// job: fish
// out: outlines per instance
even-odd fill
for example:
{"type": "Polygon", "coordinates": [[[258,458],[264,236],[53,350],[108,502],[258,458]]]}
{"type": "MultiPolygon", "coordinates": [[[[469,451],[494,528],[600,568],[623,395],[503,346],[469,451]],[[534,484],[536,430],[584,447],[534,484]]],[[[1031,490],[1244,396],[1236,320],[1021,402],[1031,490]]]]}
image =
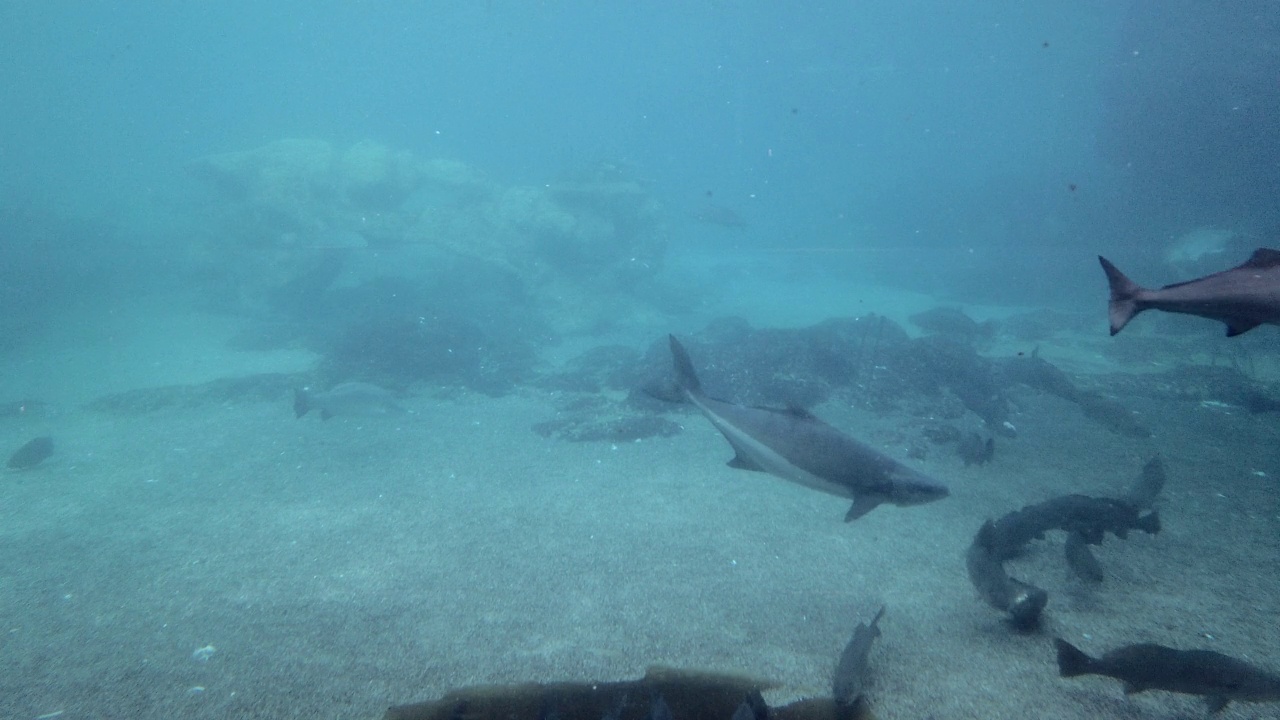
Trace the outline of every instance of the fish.
{"type": "Polygon", "coordinates": [[[961,438],[956,447],[956,451],[966,467],[976,464],[980,466],[985,464],[993,459],[995,450],[994,437],[983,438],[978,432],[972,432],[961,438]]]}
{"type": "Polygon", "coordinates": [[[708,202],[687,213],[691,218],[701,223],[715,225],[733,230],[743,230],[746,226],[745,222],[732,208],[708,202]]]}
{"type": "Polygon", "coordinates": [[[1250,702],[1280,702],[1280,675],[1218,652],[1206,650],[1180,650],[1152,643],[1128,645],[1108,652],[1096,659],[1061,638],[1054,639],[1060,676],[1102,675],[1123,681],[1126,695],[1153,689],[1203,696],[1210,712],[1217,713],[1231,701],[1250,702]]]}
{"type": "Polygon", "coordinates": [[[883,605],[870,623],[859,623],[842,653],[833,676],[833,696],[837,705],[849,706],[853,705],[863,698],[869,654],[874,642],[881,634],[878,623],[887,609],[883,605]]]}
{"type": "Polygon", "coordinates": [[[452,689],[436,700],[393,706],[386,711],[384,720],[546,720],[554,716],[570,720],[618,720],[708,718],[746,720],[775,717],[814,717],[788,712],[791,706],[776,709],[781,714],[773,714],[761,692],[781,687],[778,683],[747,677],[693,669],[650,667],[639,680],[607,681],[523,682],[517,684],[476,686],[452,689]],[[648,704],[635,700],[648,697],[648,704]]]}
{"type": "Polygon", "coordinates": [[[1223,322],[1226,326],[1226,337],[1233,337],[1243,334],[1262,324],[1280,324],[1280,250],[1258,247],[1247,261],[1237,267],[1188,281],[1169,285],[1156,289],[1148,289],[1136,284],[1104,257],[1098,257],[1110,285],[1109,319],[1111,336],[1118,334],[1136,314],[1149,309],[1194,315],[1223,322]]]}
{"type": "Polygon", "coordinates": [[[966,554],[966,566],[970,580],[983,599],[993,608],[1009,613],[1011,622],[1016,629],[1030,630],[1038,627],[1042,611],[1047,606],[1048,596],[1047,591],[1009,576],[1003,566],[1003,557],[997,554],[998,548],[994,547],[995,524],[988,519],[977,534],[966,554]]]}
{"type": "Polygon", "coordinates": [[[1119,538],[1127,539],[1129,529],[1136,529],[1152,535],[1160,533],[1161,524],[1158,512],[1144,513],[1124,500],[1071,494],[1054,498],[1007,514],[995,521],[989,534],[988,547],[1001,562],[1016,557],[1030,540],[1043,538],[1046,531],[1056,529],[1079,534],[1087,544],[1101,544],[1107,531],[1119,538]]]}
{"type": "Polygon", "coordinates": [[[915,506],[946,498],[950,492],[944,485],[847,435],[802,408],[775,409],[745,406],[711,398],[702,392],[701,385],[688,353],[674,336],[669,336],[676,382],[685,399],[697,407],[735,450],[735,456],[727,463],[732,468],[764,472],[806,487],[854,500],[844,519],[849,522],[862,517],[880,505],[915,506]]]}
{"type": "Polygon", "coordinates": [[[910,322],[929,334],[946,336],[962,342],[973,343],[979,340],[991,340],[995,335],[997,327],[993,321],[978,322],[969,316],[961,309],[952,307],[937,307],[907,317],[910,322]]]}
{"type": "Polygon", "coordinates": [[[35,467],[51,456],[54,451],[54,444],[51,437],[43,436],[31,440],[15,451],[8,461],[7,468],[14,470],[27,470],[35,467]]]}
{"type": "Polygon", "coordinates": [[[301,418],[313,409],[317,410],[323,421],[335,416],[374,416],[407,412],[396,403],[390,391],[372,384],[359,382],[340,383],[328,391],[315,393],[302,389],[295,390],[294,409],[296,418],[301,418]]]}

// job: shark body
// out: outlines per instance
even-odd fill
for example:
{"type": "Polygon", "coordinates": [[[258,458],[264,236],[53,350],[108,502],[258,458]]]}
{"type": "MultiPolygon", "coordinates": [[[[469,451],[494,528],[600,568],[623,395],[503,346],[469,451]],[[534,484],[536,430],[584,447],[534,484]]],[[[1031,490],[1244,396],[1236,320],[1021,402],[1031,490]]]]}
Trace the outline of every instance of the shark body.
{"type": "Polygon", "coordinates": [[[847,435],[801,408],[774,409],[744,406],[711,398],[703,393],[689,356],[681,344],[671,335],[670,344],[678,387],[686,399],[699,409],[735,450],[735,457],[727,463],[734,468],[765,472],[816,490],[851,499],[853,503],[845,517],[846,522],[859,518],[884,503],[902,506],[919,505],[947,497],[949,492],[944,485],[847,435]]]}
{"type": "Polygon", "coordinates": [[[1106,258],[1098,256],[1110,286],[1109,318],[1111,336],[1118,334],[1136,314],[1149,309],[1200,316],[1226,323],[1228,338],[1240,335],[1262,324],[1280,325],[1280,250],[1259,248],[1240,266],[1192,280],[1155,289],[1144,288],[1131,280],[1106,258]]]}

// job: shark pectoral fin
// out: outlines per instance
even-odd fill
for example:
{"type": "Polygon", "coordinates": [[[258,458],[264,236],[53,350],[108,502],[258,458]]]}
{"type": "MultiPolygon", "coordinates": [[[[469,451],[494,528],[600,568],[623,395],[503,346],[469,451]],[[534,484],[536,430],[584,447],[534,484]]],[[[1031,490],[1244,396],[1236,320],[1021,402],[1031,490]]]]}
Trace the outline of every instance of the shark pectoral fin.
{"type": "Polygon", "coordinates": [[[1205,700],[1209,713],[1216,713],[1225,708],[1229,701],[1229,698],[1221,696],[1206,696],[1205,700]]]}
{"type": "Polygon", "coordinates": [[[1126,695],[1129,695],[1145,691],[1147,688],[1143,685],[1128,681],[1123,682],[1123,690],[1126,695]]]}
{"type": "Polygon", "coordinates": [[[765,470],[743,453],[739,451],[734,455],[736,456],[726,463],[729,467],[737,469],[762,472],[766,472],[765,470]]]}
{"type": "Polygon", "coordinates": [[[1246,320],[1226,321],[1227,328],[1226,333],[1226,337],[1234,337],[1247,332],[1257,327],[1260,323],[1246,320]]]}
{"type": "Polygon", "coordinates": [[[861,495],[856,497],[844,519],[846,523],[860,518],[876,508],[884,501],[877,497],[869,495],[861,495]]]}

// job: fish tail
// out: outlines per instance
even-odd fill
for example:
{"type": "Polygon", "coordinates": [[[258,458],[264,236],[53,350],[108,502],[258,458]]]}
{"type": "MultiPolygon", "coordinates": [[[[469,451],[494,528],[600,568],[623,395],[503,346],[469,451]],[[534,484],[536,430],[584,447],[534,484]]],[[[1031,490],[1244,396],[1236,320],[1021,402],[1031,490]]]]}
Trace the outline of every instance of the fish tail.
{"type": "Polygon", "coordinates": [[[294,402],[295,418],[302,418],[310,409],[309,399],[305,390],[301,389],[295,389],[294,402]]]}
{"type": "Polygon", "coordinates": [[[1088,655],[1071,644],[1060,638],[1055,638],[1054,642],[1057,650],[1057,660],[1061,677],[1073,677],[1092,673],[1094,660],[1088,655]]]}
{"type": "Polygon", "coordinates": [[[1139,305],[1139,295],[1146,290],[1135,283],[1104,257],[1098,256],[1100,263],[1106,274],[1110,289],[1109,313],[1110,333],[1114,337],[1137,314],[1146,308],[1139,305]]]}
{"type": "Polygon", "coordinates": [[[673,335],[669,335],[669,343],[673,358],[673,363],[677,384],[683,391],[691,393],[701,393],[700,382],[688,353],[679,341],[673,335]]]}

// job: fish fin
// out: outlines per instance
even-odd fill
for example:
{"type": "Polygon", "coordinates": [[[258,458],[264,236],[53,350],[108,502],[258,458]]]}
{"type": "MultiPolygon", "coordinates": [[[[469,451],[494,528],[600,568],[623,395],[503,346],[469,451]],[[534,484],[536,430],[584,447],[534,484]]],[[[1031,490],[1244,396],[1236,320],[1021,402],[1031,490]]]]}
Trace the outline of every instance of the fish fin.
{"type": "Polygon", "coordinates": [[[1126,695],[1136,694],[1144,691],[1148,688],[1142,684],[1129,681],[1123,681],[1123,690],[1126,695]]]}
{"type": "Polygon", "coordinates": [[[307,414],[310,408],[308,395],[304,389],[295,389],[294,402],[295,417],[300,418],[307,414]]]}
{"type": "Polygon", "coordinates": [[[1252,320],[1237,320],[1233,321],[1226,321],[1226,337],[1234,337],[1245,333],[1257,327],[1260,323],[1252,320]]]}
{"type": "Polygon", "coordinates": [[[326,409],[322,409],[319,414],[322,420],[327,420],[334,416],[332,413],[326,409]]]}
{"type": "Polygon", "coordinates": [[[1073,677],[1091,673],[1094,659],[1070,643],[1060,638],[1055,638],[1054,642],[1057,652],[1057,660],[1061,677],[1073,677]]]}
{"type": "Polygon", "coordinates": [[[700,382],[689,355],[683,346],[673,335],[669,335],[669,344],[673,359],[673,364],[677,383],[682,390],[693,393],[701,392],[700,382]]]}
{"type": "Polygon", "coordinates": [[[1222,696],[1211,695],[1204,698],[1206,703],[1207,708],[1210,713],[1216,713],[1225,708],[1229,701],[1229,698],[1222,696]]]}
{"type": "Polygon", "coordinates": [[[844,519],[845,522],[850,522],[858,519],[870,512],[883,503],[883,500],[878,497],[870,495],[858,495],[854,500],[844,519]]]}
{"type": "Polygon", "coordinates": [[[742,470],[762,472],[767,472],[742,452],[738,451],[733,458],[726,463],[729,467],[742,470]]]}
{"type": "Polygon", "coordinates": [[[1144,292],[1144,288],[1133,282],[1108,260],[1102,256],[1098,256],[1099,261],[1107,277],[1110,289],[1109,313],[1110,333],[1113,336],[1119,333],[1128,322],[1139,312],[1143,309],[1138,304],[1138,295],[1144,292]]]}
{"type": "Polygon", "coordinates": [[[1265,248],[1257,248],[1247,261],[1240,266],[1242,268],[1270,268],[1280,266],[1280,250],[1265,248]]]}

